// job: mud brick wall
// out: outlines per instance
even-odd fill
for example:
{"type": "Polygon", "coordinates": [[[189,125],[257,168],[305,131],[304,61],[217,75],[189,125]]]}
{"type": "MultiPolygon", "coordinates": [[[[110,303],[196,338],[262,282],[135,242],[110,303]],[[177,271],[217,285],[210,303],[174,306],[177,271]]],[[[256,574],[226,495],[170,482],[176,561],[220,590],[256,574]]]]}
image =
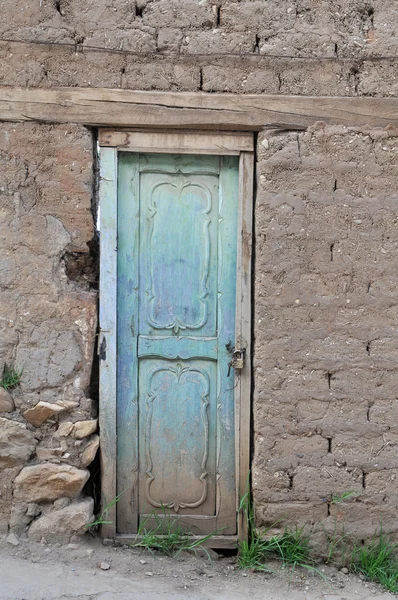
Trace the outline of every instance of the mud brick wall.
{"type": "Polygon", "coordinates": [[[35,0],[18,1],[2,0],[2,21],[0,25],[0,85],[47,87],[62,86],[104,87],[153,90],[192,91],[320,95],[376,95],[383,96],[396,95],[398,90],[396,60],[386,60],[397,55],[396,24],[398,20],[398,4],[389,0],[87,0],[42,0],[39,6],[35,0]]]}
{"type": "Polygon", "coordinates": [[[360,539],[371,537],[382,521],[384,529],[398,534],[396,508],[398,499],[397,478],[398,421],[397,416],[398,348],[397,267],[398,243],[398,137],[395,131],[327,127],[320,123],[305,132],[263,132],[258,141],[256,219],[255,304],[255,334],[254,367],[255,371],[253,488],[258,525],[268,526],[282,518],[293,524],[307,524],[323,538],[321,523],[326,530],[333,531],[335,523],[360,539]],[[347,492],[356,492],[346,502],[334,504],[333,499],[347,492]]]}
{"type": "Polygon", "coordinates": [[[0,387],[0,534],[9,528],[18,534],[27,531],[30,538],[51,540],[58,531],[57,541],[64,541],[92,517],[93,501],[79,497],[89,477],[87,467],[93,459],[98,446],[97,423],[89,394],[96,321],[96,293],[91,287],[90,245],[94,232],[91,204],[93,189],[93,158],[91,133],[82,127],[3,123],[0,127],[0,218],[1,222],[0,299],[0,376],[5,363],[23,370],[21,386],[9,392],[0,387]]]}
{"type": "MultiPolygon", "coordinates": [[[[329,128],[319,125],[305,132],[264,132],[259,136],[257,193],[255,201],[254,440],[253,488],[258,526],[270,524],[283,515],[293,524],[308,522],[322,546],[321,526],[332,529],[335,517],[359,538],[371,535],[382,518],[385,529],[396,531],[396,370],[397,361],[396,256],[396,140],[393,132],[329,128]],[[358,495],[341,505],[331,503],[331,496],[350,491],[358,495]]],[[[84,488],[98,445],[96,414],[90,384],[97,316],[95,283],[94,238],[95,170],[93,166],[95,134],[82,127],[2,123],[0,129],[0,370],[5,362],[24,368],[22,386],[9,394],[0,390],[0,530],[65,541],[92,516],[93,505],[84,488]]],[[[398,92],[397,61],[398,3],[388,0],[61,0],[2,0],[0,30],[0,85],[30,87],[103,87],[124,89],[344,96],[396,96],[398,92]]]]}

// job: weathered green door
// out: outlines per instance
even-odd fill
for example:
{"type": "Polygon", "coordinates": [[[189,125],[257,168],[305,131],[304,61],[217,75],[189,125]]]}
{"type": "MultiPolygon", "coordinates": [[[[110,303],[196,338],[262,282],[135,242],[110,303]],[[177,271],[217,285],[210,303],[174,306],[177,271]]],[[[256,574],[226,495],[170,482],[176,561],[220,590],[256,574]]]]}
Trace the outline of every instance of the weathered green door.
{"type": "Polygon", "coordinates": [[[238,185],[238,157],[150,154],[119,152],[118,164],[117,277],[117,491],[122,494],[117,513],[117,531],[122,534],[137,533],[140,522],[153,512],[177,515],[194,534],[206,534],[217,530],[227,535],[236,533],[234,376],[228,374],[228,363],[231,359],[227,346],[235,341],[236,265],[238,185]]]}

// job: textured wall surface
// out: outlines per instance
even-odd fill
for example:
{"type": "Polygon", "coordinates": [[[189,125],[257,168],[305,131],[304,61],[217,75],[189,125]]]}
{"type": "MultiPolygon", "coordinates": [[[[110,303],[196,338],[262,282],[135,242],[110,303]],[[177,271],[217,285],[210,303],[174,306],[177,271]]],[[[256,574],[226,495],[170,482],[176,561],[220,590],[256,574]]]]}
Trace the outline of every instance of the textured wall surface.
{"type": "Polygon", "coordinates": [[[8,392],[0,388],[0,531],[7,530],[7,525],[19,533],[36,517],[36,529],[40,530],[40,519],[54,508],[52,503],[60,498],[67,504],[79,494],[88,478],[86,448],[96,444],[95,425],[89,392],[96,320],[96,293],[90,287],[91,274],[86,276],[80,263],[90,263],[89,244],[94,235],[91,201],[93,191],[92,136],[84,127],[2,123],[0,127],[0,218],[1,222],[0,301],[0,374],[5,363],[23,370],[21,386],[8,392]],[[77,434],[84,429],[81,422],[86,423],[86,435],[81,437],[77,434]]]}
{"type": "Polygon", "coordinates": [[[398,5],[390,0],[261,0],[105,0],[42,0],[39,7],[37,0],[18,1],[3,0],[3,17],[0,27],[0,39],[15,42],[0,42],[0,84],[29,86],[101,86],[118,88],[223,92],[338,95],[396,95],[398,90],[396,61],[384,59],[398,54],[396,27],[398,20],[398,5]]]}
{"type": "Polygon", "coordinates": [[[311,523],[316,531],[321,531],[320,523],[332,532],[335,521],[362,539],[371,536],[382,520],[385,530],[397,532],[396,508],[398,497],[396,488],[398,433],[396,392],[398,376],[398,321],[396,263],[398,248],[397,192],[398,188],[397,136],[388,131],[318,126],[301,133],[264,132],[258,139],[258,192],[256,202],[255,359],[255,404],[254,409],[255,455],[253,470],[256,512],[259,524],[269,525],[283,517],[292,523],[311,523]],[[347,492],[356,492],[347,502],[334,504],[332,499],[347,492]]]}
{"type": "MultiPolygon", "coordinates": [[[[293,523],[309,522],[321,542],[321,528],[332,529],[336,520],[360,538],[371,535],[381,519],[386,529],[396,531],[397,418],[396,389],[398,356],[396,291],[397,217],[397,140],[391,131],[314,126],[305,132],[264,132],[259,135],[255,244],[255,369],[253,485],[258,525],[269,524],[283,516],[293,523]],[[348,492],[357,494],[343,504],[333,504],[332,495],[348,492]]],[[[4,123],[0,127],[0,307],[0,366],[12,362],[24,369],[22,386],[9,394],[0,390],[0,531],[28,532],[35,540],[58,533],[62,540],[91,517],[92,501],[80,496],[99,442],[89,388],[96,326],[95,268],[91,254],[94,226],[90,208],[93,192],[93,137],[83,127],[4,123]],[[45,487],[50,472],[53,486],[45,487]]],[[[2,0],[0,31],[0,85],[39,87],[74,86],[155,90],[347,96],[397,96],[398,4],[390,0],[40,0],[2,0]]]]}

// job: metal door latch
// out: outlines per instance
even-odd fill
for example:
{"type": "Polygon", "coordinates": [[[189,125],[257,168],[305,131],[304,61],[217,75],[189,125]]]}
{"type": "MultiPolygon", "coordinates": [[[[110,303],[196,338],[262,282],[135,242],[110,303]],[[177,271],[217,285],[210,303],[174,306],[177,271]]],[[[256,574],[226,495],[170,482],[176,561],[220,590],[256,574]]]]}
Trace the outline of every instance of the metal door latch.
{"type": "Polygon", "coordinates": [[[245,348],[236,349],[235,347],[232,352],[232,358],[230,362],[228,364],[228,372],[227,376],[230,376],[231,368],[236,369],[234,370],[239,370],[243,369],[244,363],[244,358],[246,350],[245,348]]]}

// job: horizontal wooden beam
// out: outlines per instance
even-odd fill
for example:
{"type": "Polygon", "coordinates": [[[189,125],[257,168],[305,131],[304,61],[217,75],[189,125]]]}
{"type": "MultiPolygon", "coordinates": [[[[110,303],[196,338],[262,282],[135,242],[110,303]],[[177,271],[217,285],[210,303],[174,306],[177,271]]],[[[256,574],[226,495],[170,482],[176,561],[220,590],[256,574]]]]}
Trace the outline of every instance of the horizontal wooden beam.
{"type": "Polygon", "coordinates": [[[254,152],[253,133],[198,131],[194,132],[182,131],[176,132],[171,130],[157,131],[151,129],[151,131],[130,131],[122,129],[117,130],[104,128],[100,128],[98,138],[99,145],[105,147],[114,147],[137,152],[184,153],[207,154],[238,155],[242,152],[254,152]]]}
{"type": "Polygon", "coordinates": [[[152,92],[95,88],[55,88],[51,89],[33,88],[20,88],[0,86],[0,121],[35,121],[49,123],[80,123],[92,126],[191,129],[258,131],[266,127],[286,129],[303,129],[317,121],[322,121],[328,124],[341,124],[349,126],[398,126],[398,98],[281,96],[257,94],[246,95],[181,92],[152,92]]]}

